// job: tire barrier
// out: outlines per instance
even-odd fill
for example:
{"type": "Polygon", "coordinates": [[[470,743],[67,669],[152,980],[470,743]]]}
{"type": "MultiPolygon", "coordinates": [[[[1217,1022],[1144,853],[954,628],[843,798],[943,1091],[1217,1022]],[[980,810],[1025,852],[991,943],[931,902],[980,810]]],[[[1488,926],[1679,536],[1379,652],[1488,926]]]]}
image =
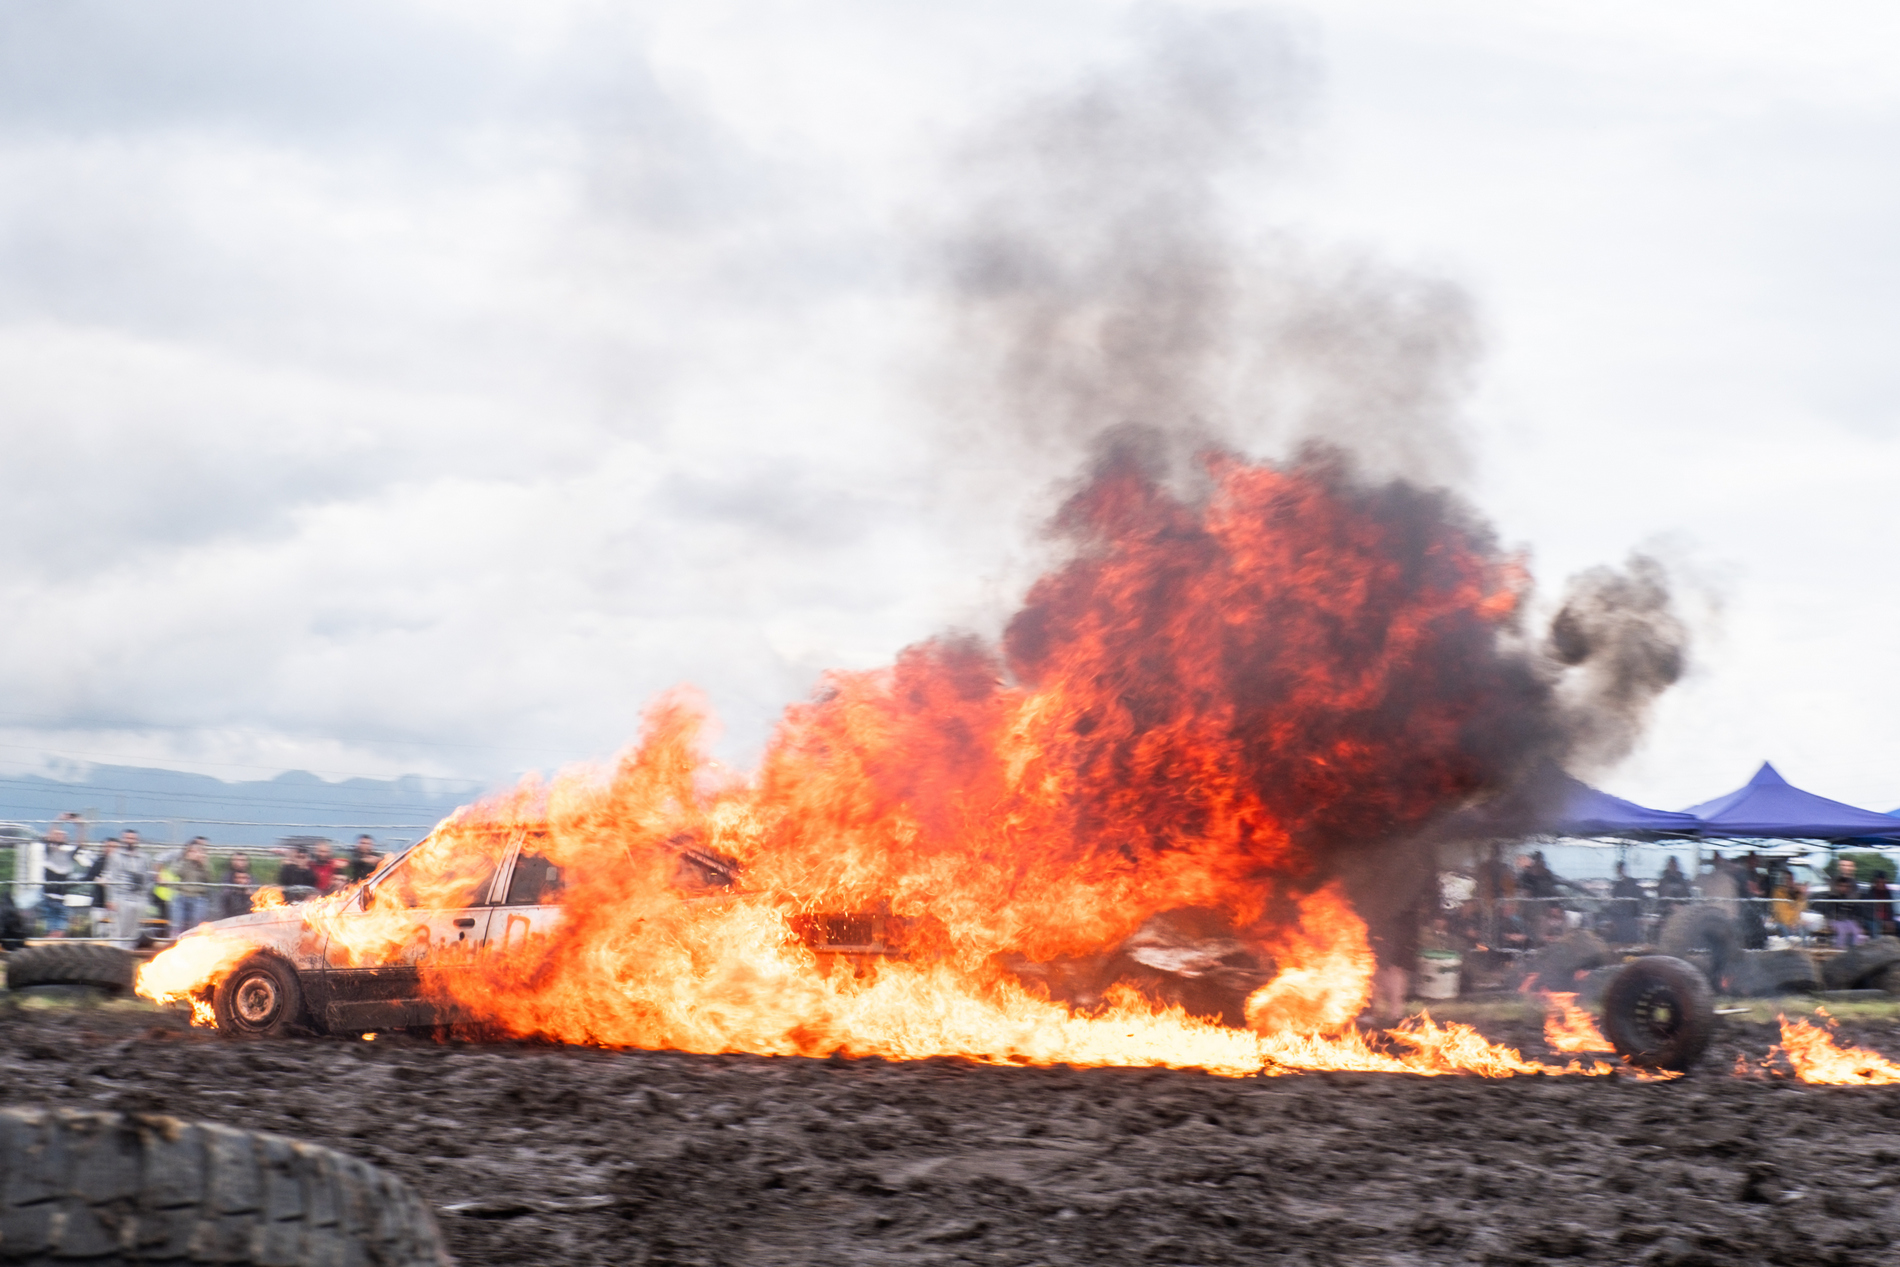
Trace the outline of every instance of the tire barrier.
{"type": "Polygon", "coordinates": [[[15,990],[47,985],[91,986],[117,994],[131,993],[139,960],[135,956],[117,947],[96,943],[74,942],[69,944],[48,944],[33,946],[10,952],[3,960],[8,988],[15,990]]]}
{"type": "Polygon", "coordinates": [[[153,1115],[128,1115],[14,1108],[0,1111],[0,1262],[37,1267],[83,1262],[88,1267],[130,1267],[134,1264],[326,1264],[399,1267],[445,1267],[449,1262],[431,1211],[405,1184],[369,1164],[324,1147],[273,1135],[153,1115]]]}

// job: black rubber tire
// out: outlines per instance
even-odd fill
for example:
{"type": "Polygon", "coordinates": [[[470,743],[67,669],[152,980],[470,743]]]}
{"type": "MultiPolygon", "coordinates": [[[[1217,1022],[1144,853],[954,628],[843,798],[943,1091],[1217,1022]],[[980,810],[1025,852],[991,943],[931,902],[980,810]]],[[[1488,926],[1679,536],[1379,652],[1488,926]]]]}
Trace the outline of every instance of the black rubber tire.
{"type": "Polygon", "coordinates": [[[8,987],[15,990],[48,985],[70,985],[91,986],[114,993],[128,993],[132,990],[138,962],[135,956],[118,947],[94,943],[70,942],[31,946],[9,953],[4,960],[8,987]]]}
{"type": "Polygon", "coordinates": [[[1881,988],[1875,981],[1888,967],[1900,963],[1900,939],[1882,937],[1861,944],[1840,954],[1826,959],[1822,965],[1823,981],[1828,989],[1881,988]]]}
{"type": "Polygon", "coordinates": [[[1589,930],[1577,929],[1527,955],[1523,962],[1527,980],[1536,977],[1533,989],[1550,992],[1575,992],[1579,989],[1578,975],[1615,962],[1618,958],[1601,938],[1589,930]]]}
{"type": "Polygon", "coordinates": [[[0,1260],[35,1267],[82,1262],[88,1267],[202,1263],[271,1264],[294,1263],[388,1264],[392,1267],[443,1267],[449,1262],[430,1208],[401,1181],[356,1158],[289,1138],[164,1117],[13,1108],[0,1114],[0,1260]]]}
{"type": "Polygon", "coordinates": [[[246,959],[216,986],[212,1000],[217,1027],[222,1033],[246,1037],[282,1036],[303,1023],[303,996],[294,968],[276,955],[257,952],[246,959]]]}
{"type": "Polygon", "coordinates": [[[1706,963],[1708,980],[1719,988],[1734,971],[1743,950],[1741,929],[1729,914],[1715,906],[1706,904],[1691,904],[1679,908],[1666,919],[1659,933],[1658,946],[1664,956],[1685,960],[1700,958],[1706,963]]]}
{"type": "Polygon", "coordinates": [[[1713,996],[1706,979],[1693,965],[1668,956],[1647,956],[1629,963],[1610,984],[1604,995],[1603,1033],[1620,1055],[1639,1068],[1681,1071],[1691,1068],[1705,1052],[1714,1029],[1713,996]]]}
{"type": "Polygon", "coordinates": [[[1802,949],[1750,950],[1739,956],[1729,978],[1729,993],[1741,997],[1773,997],[1809,993],[1823,988],[1823,976],[1812,953],[1802,949]]]}

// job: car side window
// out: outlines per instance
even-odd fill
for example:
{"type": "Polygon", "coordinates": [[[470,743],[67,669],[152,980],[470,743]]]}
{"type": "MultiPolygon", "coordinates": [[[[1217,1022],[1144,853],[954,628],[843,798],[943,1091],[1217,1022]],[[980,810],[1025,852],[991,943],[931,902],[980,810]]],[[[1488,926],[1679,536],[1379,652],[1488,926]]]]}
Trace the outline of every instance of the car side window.
{"type": "Polygon", "coordinates": [[[506,905],[519,906],[554,904],[560,902],[563,885],[562,870],[542,854],[530,852],[524,849],[518,857],[510,881],[506,898],[506,905]]]}
{"type": "MultiPolygon", "coordinates": [[[[482,903],[486,899],[500,860],[486,852],[450,851],[445,856],[418,848],[389,866],[376,883],[376,891],[408,909],[457,909],[482,903]]],[[[365,906],[370,901],[366,891],[365,906]]]]}

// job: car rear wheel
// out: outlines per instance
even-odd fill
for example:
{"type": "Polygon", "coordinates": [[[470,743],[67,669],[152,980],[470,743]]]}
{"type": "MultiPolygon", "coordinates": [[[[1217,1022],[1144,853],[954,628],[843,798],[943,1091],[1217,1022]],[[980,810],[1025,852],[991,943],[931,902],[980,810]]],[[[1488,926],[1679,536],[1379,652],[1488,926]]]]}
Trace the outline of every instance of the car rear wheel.
{"type": "Polygon", "coordinates": [[[288,964],[274,956],[261,954],[245,960],[215,988],[213,1006],[218,1027],[222,1032],[251,1036],[273,1036],[285,1033],[300,1020],[302,1011],[301,993],[295,972],[288,964]]]}

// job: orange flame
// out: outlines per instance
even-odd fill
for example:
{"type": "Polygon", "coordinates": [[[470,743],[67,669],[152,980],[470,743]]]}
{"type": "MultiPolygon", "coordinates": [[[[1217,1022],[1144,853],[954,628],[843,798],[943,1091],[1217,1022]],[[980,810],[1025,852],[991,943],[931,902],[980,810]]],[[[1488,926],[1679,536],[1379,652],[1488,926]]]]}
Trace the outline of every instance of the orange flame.
{"type": "Polygon", "coordinates": [[[186,1001],[193,1007],[193,1024],[210,1025],[214,1020],[209,994],[246,957],[256,949],[255,944],[234,933],[220,930],[207,930],[182,939],[138,968],[135,983],[135,993],[161,1005],[186,1001]]]}
{"type": "Polygon", "coordinates": [[[1298,927],[1284,931],[1277,940],[1276,959],[1287,966],[1246,1000],[1245,1013],[1248,1024],[1260,1033],[1334,1033],[1350,1025],[1370,1000],[1375,961],[1366,939],[1366,926],[1348,904],[1336,884],[1320,890],[1301,901],[1298,927]]]}
{"type": "Polygon", "coordinates": [[[1816,1015],[1824,1020],[1825,1028],[1800,1019],[1792,1021],[1779,1015],[1781,1042],[1776,1050],[1789,1064],[1795,1077],[1802,1082],[1825,1085],[1888,1085],[1900,1083],[1900,1065],[1870,1050],[1856,1046],[1842,1046],[1836,1040],[1837,1023],[1824,1009],[1816,1008],[1816,1015]]]}
{"type": "Polygon", "coordinates": [[[333,966],[415,962],[428,988],[500,1032],[576,1043],[797,1055],[963,1056],[998,1062],[1196,1066],[1228,1074],[1347,1068],[1423,1074],[1607,1073],[1609,1066],[1549,1066],[1427,1017],[1371,1037],[1354,1030],[1376,968],[1366,921],[1379,854],[1442,814],[1501,789],[1539,724],[1540,686],[1505,647],[1527,577],[1452,507],[1401,485],[1364,489],[1324,464],[1282,469],[1214,458],[1205,503],[1186,504],[1126,457],[1113,460],[1060,516],[1078,545],[1073,562],[1038,581],[998,648],[950,638],[910,647],[885,671],[830,673],[815,699],[788,709],[754,778],[723,774],[704,753],[705,710],[683,691],[651,707],[643,737],[610,771],[573,770],[458,813],[373,884],[297,908],[333,966]],[[564,876],[559,924],[508,917],[500,940],[434,943],[416,912],[473,902],[512,838],[564,876]],[[1221,930],[1219,953],[1177,955],[1162,974],[1128,948],[1136,931],[1162,915],[1221,930]],[[880,954],[820,954],[806,935],[813,921],[846,916],[880,954]],[[742,888],[682,885],[686,850],[733,860],[742,888]]]}
{"type": "Polygon", "coordinates": [[[255,890],[251,899],[251,911],[256,912],[281,908],[286,905],[282,889],[273,885],[264,885],[255,890]]]}
{"type": "Polygon", "coordinates": [[[1569,1053],[1604,1053],[1614,1051],[1613,1046],[1603,1037],[1590,1013],[1576,1004],[1576,993],[1549,992],[1543,995],[1547,1011],[1544,1026],[1545,1043],[1551,1050],[1569,1053]]]}

